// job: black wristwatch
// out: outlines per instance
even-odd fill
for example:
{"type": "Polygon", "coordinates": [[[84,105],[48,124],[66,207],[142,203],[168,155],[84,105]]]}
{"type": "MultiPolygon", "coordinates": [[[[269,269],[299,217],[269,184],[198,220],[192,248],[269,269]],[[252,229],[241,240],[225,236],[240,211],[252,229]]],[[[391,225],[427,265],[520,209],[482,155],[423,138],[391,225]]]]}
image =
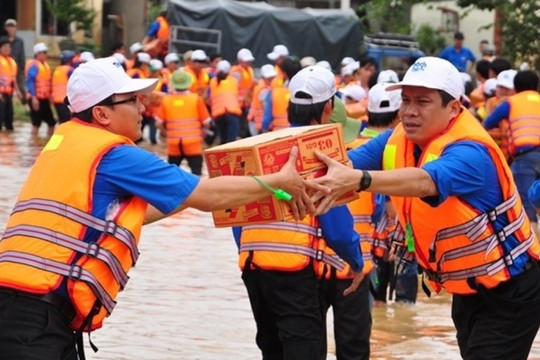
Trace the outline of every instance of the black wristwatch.
{"type": "Polygon", "coordinates": [[[371,180],[372,180],[371,176],[368,171],[364,170],[362,170],[362,176],[359,183],[359,188],[355,191],[360,192],[366,190],[371,184],[371,180]]]}

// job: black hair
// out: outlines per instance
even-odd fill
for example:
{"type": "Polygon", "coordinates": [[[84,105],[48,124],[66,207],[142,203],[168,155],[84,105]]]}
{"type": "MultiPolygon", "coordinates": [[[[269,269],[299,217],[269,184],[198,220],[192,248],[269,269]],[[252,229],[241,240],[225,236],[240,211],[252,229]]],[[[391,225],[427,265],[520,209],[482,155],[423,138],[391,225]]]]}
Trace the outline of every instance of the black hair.
{"type": "Polygon", "coordinates": [[[495,58],[494,60],[490,62],[490,70],[492,70],[497,76],[500,72],[511,69],[511,63],[507,60],[503,58],[495,58]]]}
{"type": "Polygon", "coordinates": [[[379,113],[369,112],[368,110],[368,125],[374,127],[387,127],[395,120],[398,115],[399,110],[397,110],[390,112],[379,113]]]}
{"type": "Polygon", "coordinates": [[[0,47],[4,45],[5,44],[10,44],[10,41],[8,37],[1,37],[0,40],[0,47]]]}
{"type": "Polygon", "coordinates": [[[302,69],[302,68],[298,60],[295,60],[291,58],[287,57],[283,61],[280,66],[280,67],[283,71],[287,77],[287,79],[292,79],[292,77],[297,74],[296,73],[302,69]]]}
{"type": "MultiPolygon", "coordinates": [[[[445,91],[443,90],[438,90],[441,96],[442,102],[443,107],[446,107],[451,101],[456,100],[454,97],[445,91]]],[[[456,99],[459,100],[461,99],[456,99]]]]}
{"type": "Polygon", "coordinates": [[[489,77],[490,61],[489,61],[485,59],[480,59],[476,64],[475,69],[476,67],[476,72],[480,74],[484,79],[488,79],[489,77]]]}
{"type": "Polygon", "coordinates": [[[464,40],[464,35],[463,33],[458,31],[459,32],[455,32],[454,37],[454,39],[460,40],[464,40]]]}
{"type": "MultiPolygon", "coordinates": [[[[288,119],[291,125],[300,126],[311,125],[312,120],[315,120],[319,125],[321,122],[323,111],[327,101],[322,102],[313,104],[296,104],[289,101],[288,110],[288,119]]],[[[303,99],[312,99],[311,95],[301,91],[296,92],[295,97],[303,99]]],[[[331,98],[333,109],[334,103],[334,97],[331,98]]]]}
{"type": "Polygon", "coordinates": [[[115,41],[111,47],[111,49],[110,53],[113,54],[124,47],[126,45],[121,41],[115,41]]]}
{"type": "MultiPolygon", "coordinates": [[[[95,106],[106,105],[112,103],[114,100],[114,94],[113,94],[104,99],[98,103],[94,105],[89,108],[79,112],[70,114],[73,117],[75,117],[85,122],[90,123],[92,122],[92,111],[95,106]]],[[[69,106],[69,102],[67,96],[64,99],[64,103],[69,106]]]]}
{"type": "Polygon", "coordinates": [[[377,61],[372,57],[368,56],[364,56],[360,58],[360,68],[368,66],[375,66],[377,69],[377,61]]]}
{"type": "Polygon", "coordinates": [[[218,58],[222,58],[223,57],[221,53],[213,53],[209,55],[209,61],[211,62],[218,58]]]}
{"type": "Polygon", "coordinates": [[[529,70],[524,71],[520,71],[515,75],[514,80],[514,87],[517,93],[518,92],[529,90],[538,91],[539,79],[538,75],[536,72],[529,70]]]}

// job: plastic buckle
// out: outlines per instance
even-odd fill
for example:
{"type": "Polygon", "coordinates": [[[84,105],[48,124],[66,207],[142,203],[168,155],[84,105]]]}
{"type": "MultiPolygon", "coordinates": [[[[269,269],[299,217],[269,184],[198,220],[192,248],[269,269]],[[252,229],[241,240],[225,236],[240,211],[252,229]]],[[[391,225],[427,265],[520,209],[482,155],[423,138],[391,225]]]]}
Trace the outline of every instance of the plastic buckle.
{"type": "Polygon", "coordinates": [[[116,233],[118,226],[115,222],[111,220],[107,220],[106,222],[105,220],[104,233],[105,233],[109,235],[113,235],[113,237],[116,233]]]}
{"type": "Polygon", "coordinates": [[[100,250],[100,246],[96,243],[90,243],[86,249],[86,255],[96,258],[100,250]]]}
{"type": "Polygon", "coordinates": [[[316,250],[315,257],[316,260],[321,261],[322,261],[324,256],[324,252],[321,250],[316,250]]]}
{"type": "Polygon", "coordinates": [[[68,277],[72,279],[78,280],[82,277],[82,273],[83,271],[81,266],[75,264],[71,266],[70,269],[68,277]]]}

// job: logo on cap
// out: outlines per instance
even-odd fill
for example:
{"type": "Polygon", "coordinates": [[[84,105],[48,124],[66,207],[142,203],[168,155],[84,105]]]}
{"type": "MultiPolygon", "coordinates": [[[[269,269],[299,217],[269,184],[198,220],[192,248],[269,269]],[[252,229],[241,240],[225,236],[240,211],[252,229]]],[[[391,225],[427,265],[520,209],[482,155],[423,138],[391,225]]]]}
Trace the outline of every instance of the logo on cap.
{"type": "Polygon", "coordinates": [[[424,71],[427,65],[424,61],[416,61],[412,66],[411,71],[413,72],[424,71]]]}

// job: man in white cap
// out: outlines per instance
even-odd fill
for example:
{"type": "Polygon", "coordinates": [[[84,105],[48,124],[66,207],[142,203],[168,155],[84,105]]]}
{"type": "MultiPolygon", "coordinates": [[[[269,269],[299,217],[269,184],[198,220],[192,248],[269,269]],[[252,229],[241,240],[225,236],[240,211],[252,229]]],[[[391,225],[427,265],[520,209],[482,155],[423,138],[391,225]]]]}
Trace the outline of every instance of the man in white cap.
{"type": "MultiPolygon", "coordinates": [[[[268,190],[250,176],[225,176],[209,179],[202,179],[164,161],[154,154],[135,146],[134,141],[141,136],[142,105],[137,95],[150,92],[155,87],[156,79],[131,79],[113,57],[92,60],[75,69],[67,84],[67,101],[73,115],[72,120],[60,125],[36,160],[24,185],[1,240],[0,253],[0,341],[3,359],[33,358],[37,360],[76,359],[76,338],[80,358],[84,358],[81,331],[91,331],[101,327],[104,318],[112,312],[117,294],[127,283],[129,269],[136,263],[139,253],[137,248],[142,225],[156,221],[188,207],[208,211],[233,207],[268,196],[268,190]]],[[[294,167],[298,149],[294,148],[288,161],[278,173],[260,176],[259,180],[291,193],[296,201],[290,202],[297,218],[303,218],[311,203],[300,201],[307,198],[304,182],[294,167]]]]}
{"type": "Polygon", "coordinates": [[[270,64],[266,64],[261,67],[261,78],[255,87],[253,93],[252,101],[250,105],[248,116],[247,118],[249,122],[248,124],[251,135],[256,135],[260,133],[262,129],[262,124],[265,108],[266,99],[271,88],[271,81],[278,75],[274,67],[270,64]]]}
{"type": "Polygon", "coordinates": [[[52,94],[52,74],[51,69],[47,61],[47,56],[48,48],[45,43],[41,42],[34,45],[33,49],[34,59],[29,61],[25,68],[27,95],[29,99],[30,110],[30,114],[32,125],[32,135],[36,136],[43,121],[48,125],[48,136],[53,133],[56,121],[52,113],[50,99],[52,94]]]}
{"type": "Polygon", "coordinates": [[[540,270],[537,263],[540,253],[540,245],[531,227],[506,160],[500,149],[470,112],[461,107],[460,99],[463,94],[463,85],[458,70],[446,60],[432,57],[421,57],[411,66],[400,83],[392,85],[388,90],[402,88],[401,122],[393,132],[383,133],[363,146],[348,152],[354,169],[346,167],[319,153],[318,155],[329,167],[327,175],[310,181],[330,187],[334,190],[328,195],[314,194],[312,201],[322,200],[317,211],[325,211],[342,192],[351,190],[375,192],[390,195],[398,213],[399,223],[405,231],[404,244],[416,257],[433,290],[438,292],[443,288],[453,296],[452,314],[461,356],[465,359],[477,359],[506,358],[526,360],[540,324],[540,270]]]}
{"type": "MultiPolygon", "coordinates": [[[[359,248],[359,235],[354,231],[352,217],[346,206],[338,206],[319,217],[308,216],[299,222],[289,221],[245,227],[235,232],[240,254],[239,262],[243,272],[242,278],[246,287],[257,326],[257,344],[264,359],[289,359],[318,360],[326,358],[326,299],[321,291],[320,269],[330,275],[334,266],[341,270],[354,272],[354,279],[349,278],[338,291],[340,297],[351,299],[349,305],[364,306],[365,321],[349,321],[349,326],[356,327],[369,323],[368,288],[364,286],[363,298],[360,290],[356,291],[363,277],[362,269],[363,265],[362,255],[359,248]],[[344,269],[342,260],[337,264],[330,260],[335,258],[323,252],[329,246],[350,265],[344,269]]],[[[290,94],[289,117],[295,126],[329,123],[333,112],[335,89],[333,73],[319,66],[310,66],[299,71],[291,79],[289,85],[290,94]]],[[[343,313],[355,313],[356,306],[352,309],[347,307],[343,313]]],[[[353,346],[363,347],[364,343],[353,346]]]]}
{"type": "Polygon", "coordinates": [[[242,110],[242,114],[240,118],[240,137],[246,137],[250,135],[247,120],[247,116],[251,102],[256,81],[252,64],[255,59],[252,53],[249,49],[243,48],[237,52],[237,63],[230,69],[230,75],[236,79],[238,83],[238,95],[242,110]]]}
{"type": "Polygon", "coordinates": [[[274,79],[272,87],[278,86],[282,86],[286,80],[286,76],[281,66],[284,60],[289,57],[289,51],[287,47],[283,44],[279,44],[274,46],[272,52],[268,53],[267,56],[268,59],[274,62],[275,69],[278,74],[274,79]]]}
{"type": "Polygon", "coordinates": [[[197,49],[192,51],[190,57],[190,61],[185,64],[180,70],[187,72],[191,75],[193,79],[190,91],[196,93],[204,99],[206,99],[207,95],[210,78],[209,74],[206,72],[205,68],[208,63],[208,57],[205,51],[201,49],[197,49]]]}
{"type": "Polygon", "coordinates": [[[144,48],[142,44],[139,42],[134,42],[129,48],[129,49],[131,56],[127,61],[126,64],[126,69],[132,69],[135,63],[137,53],[142,52],[143,52],[144,48]]]}

